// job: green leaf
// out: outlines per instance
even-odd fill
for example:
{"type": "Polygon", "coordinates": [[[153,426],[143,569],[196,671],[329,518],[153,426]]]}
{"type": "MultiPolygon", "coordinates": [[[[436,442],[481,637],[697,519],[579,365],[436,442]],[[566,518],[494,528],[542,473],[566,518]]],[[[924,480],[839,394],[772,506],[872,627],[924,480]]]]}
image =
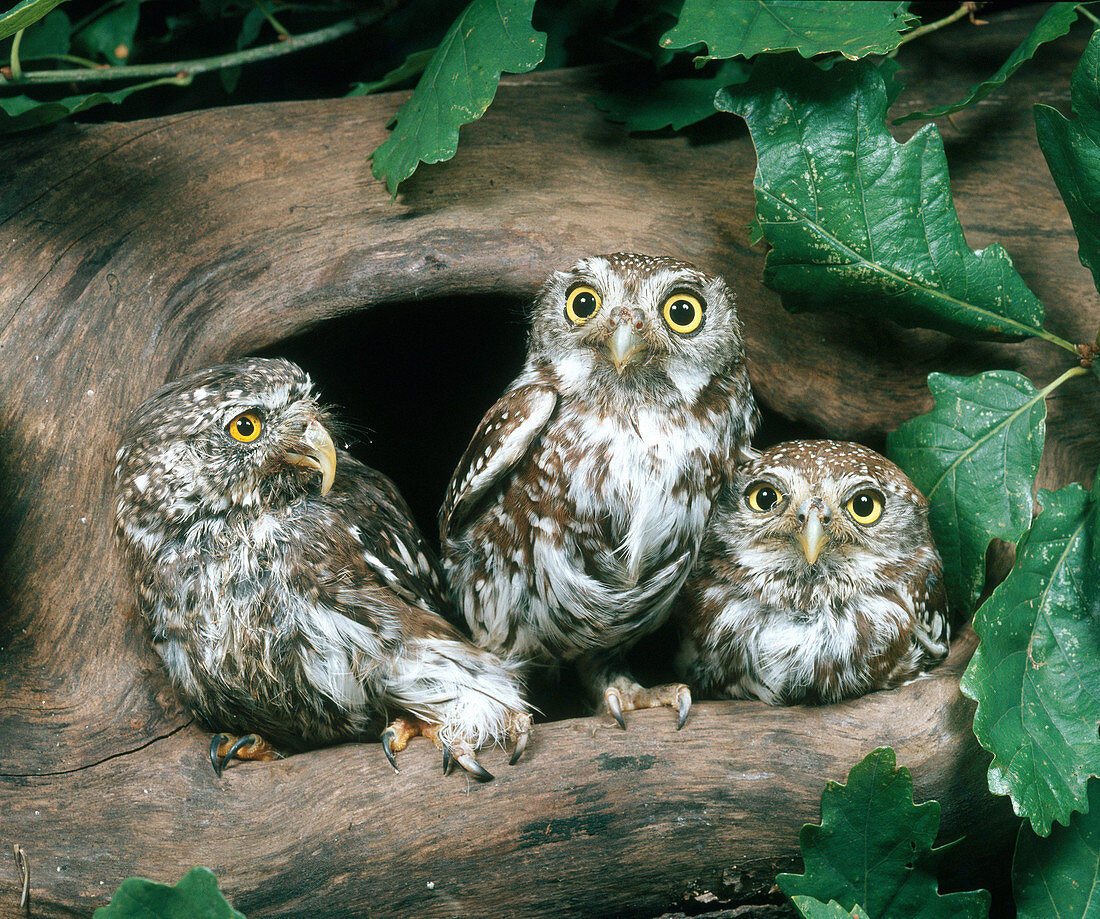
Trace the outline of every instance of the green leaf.
{"type": "Polygon", "coordinates": [[[139,20],[141,0],[126,0],[122,4],[98,16],[83,28],[73,35],[73,45],[82,49],[91,57],[98,55],[112,65],[126,64],[132,50],[139,20]]]}
{"type": "Polygon", "coordinates": [[[0,40],[4,39],[29,26],[44,17],[52,10],[66,0],[22,0],[6,12],[0,14],[0,40]]]}
{"type": "Polygon", "coordinates": [[[933,801],[914,805],[912,780],[908,769],[896,767],[894,751],[889,747],[876,749],[850,771],[846,786],[829,781],[821,799],[822,825],[805,825],[799,835],[805,871],[804,875],[780,874],[776,882],[787,897],[808,896],[823,902],[834,900],[849,911],[859,903],[871,919],[931,919],[935,917],[983,917],[988,914],[989,896],[985,890],[939,895],[932,866],[945,847],[932,848],[939,824],[939,804],[933,801]]]}
{"type": "Polygon", "coordinates": [[[928,110],[909,113],[894,120],[895,124],[917,119],[930,119],[954,113],[969,107],[989,95],[999,87],[1025,63],[1032,58],[1041,45],[1067,34],[1078,14],[1076,2],[1057,2],[1052,4],[1027,37],[993,76],[972,88],[964,98],[958,102],[932,108],[928,110]]]}
{"type": "Polygon", "coordinates": [[[155,80],[107,93],[98,92],[67,97],[47,102],[41,102],[24,95],[6,98],[0,97],[0,135],[29,130],[47,125],[105,103],[119,104],[132,94],[155,86],[168,85],[184,86],[191,82],[191,75],[184,75],[155,80]]]}
{"type": "MultiPolygon", "coordinates": [[[[19,52],[19,59],[23,62],[65,54],[69,51],[70,43],[71,21],[63,10],[55,10],[27,28],[22,37],[19,52]]],[[[9,38],[0,43],[0,58],[9,58],[13,41],[9,38]]]]}
{"type": "Polygon", "coordinates": [[[688,49],[703,44],[710,51],[701,60],[754,56],[759,53],[796,50],[805,58],[828,52],[838,52],[853,61],[870,54],[886,54],[899,46],[901,33],[919,20],[908,12],[909,2],[833,0],[795,3],[773,0],[685,0],[677,24],[662,37],[660,46],[672,50],[688,49]]]}
{"type": "Polygon", "coordinates": [[[1066,119],[1056,109],[1037,104],[1034,108],[1038,140],[1052,175],[1065,203],[1078,239],[1080,260],[1092,273],[1095,285],[1100,289],[1100,32],[1095,32],[1073,74],[1071,84],[1072,106],[1076,119],[1066,119]]]}
{"type": "Polygon", "coordinates": [[[798,912],[806,919],[870,919],[865,911],[858,904],[848,911],[833,899],[827,904],[808,896],[800,895],[791,898],[798,912]]]}
{"type": "Polygon", "coordinates": [[[1055,820],[1067,825],[1072,812],[1087,809],[1086,785],[1089,777],[1100,773],[1100,626],[1087,610],[1081,582],[1091,550],[1089,531],[1091,509],[1089,495],[1075,483],[1055,493],[1042,492],[1039,499],[1044,508],[1018,544],[1015,567],[976,614],[973,626],[982,640],[962,679],[962,691],[977,702],[973,728],[979,741],[994,757],[989,769],[989,787],[996,794],[1010,795],[1016,813],[1029,819],[1036,832],[1046,836],[1055,820]]]}
{"type": "Polygon", "coordinates": [[[430,48],[409,54],[403,63],[387,73],[379,80],[368,83],[357,82],[346,95],[350,97],[366,95],[388,89],[416,76],[424,71],[437,49],[430,48]]]}
{"type": "Polygon", "coordinates": [[[1090,555],[1085,569],[1084,590],[1086,607],[1096,621],[1100,622],[1100,470],[1095,474],[1091,495],[1092,507],[1087,531],[1090,542],[1090,555]]]}
{"type": "Polygon", "coordinates": [[[1067,827],[1055,826],[1047,839],[1038,837],[1026,823],[1019,830],[1013,864],[1013,890],[1018,919],[1047,919],[1064,916],[1076,919],[1099,919],[1100,911],[1100,783],[1092,779],[1088,787],[1089,806],[1086,814],[1075,814],[1067,827]]]}
{"type": "Polygon", "coordinates": [[[714,77],[671,79],[647,85],[638,84],[626,89],[601,93],[594,98],[595,105],[613,121],[624,122],[630,131],[656,131],[669,127],[679,130],[717,113],[714,102],[716,92],[723,87],[742,82],[748,78],[751,66],[739,61],[724,61],[714,77]]]}
{"type": "Polygon", "coordinates": [[[473,0],[449,29],[424,72],[412,96],[397,113],[392,135],[373,152],[372,174],[384,182],[395,198],[399,184],[413,174],[420,162],[433,163],[449,159],[456,153],[460,127],[481,117],[493,99],[501,72],[520,73],[530,71],[542,60],[546,36],[531,27],[534,0],[473,0]]]}
{"type": "Polygon", "coordinates": [[[881,74],[871,64],[840,64],[827,72],[800,60],[768,57],[758,61],[747,84],[718,93],[716,107],[745,117],[757,149],[755,234],[765,236],[773,247],[765,261],[764,282],[780,292],[784,305],[792,311],[835,310],[891,319],[903,325],[929,327],[967,338],[1050,337],[1042,328],[1044,309],[1013,268],[1007,253],[997,244],[975,253],[967,247],[951,196],[943,143],[933,124],[923,127],[906,145],[896,143],[885,126],[886,93],[881,74]]]}
{"type": "Polygon", "coordinates": [[[126,879],[117,890],[108,906],[97,908],[92,919],[245,919],[244,915],[231,907],[219,891],[215,875],[207,868],[195,867],[173,887],[134,877],[126,879]]]}
{"type": "Polygon", "coordinates": [[[1011,371],[990,371],[971,378],[932,373],[927,380],[936,404],[930,412],[906,422],[887,437],[887,453],[904,470],[929,500],[929,517],[933,535],[944,562],[945,581],[952,608],[969,613],[979,596],[984,582],[986,549],[993,536],[1013,542],[1031,525],[1033,487],[1045,441],[1046,391],[1039,392],[1025,377],[1011,371]]]}

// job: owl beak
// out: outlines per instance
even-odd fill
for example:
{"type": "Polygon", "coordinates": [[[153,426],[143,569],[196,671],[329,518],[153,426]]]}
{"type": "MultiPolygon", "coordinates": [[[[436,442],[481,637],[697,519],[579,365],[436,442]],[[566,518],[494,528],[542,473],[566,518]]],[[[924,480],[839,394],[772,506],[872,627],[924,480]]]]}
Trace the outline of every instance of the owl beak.
{"type": "Polygon", "coordinates": [[[308,424],[301,440],[293,452],[286,454],[286,461],[291,464],[317,470],[322,473],[321,496],[326,495],[333,485],[336,466],[336,453],[334,444],[329,434],[317,420],[313,419],[308,424]]]}
{"type": "Polygon", "coordinates": [[[607,344],[612,361],[620,375],[628,364],[635,360],[638,354],[645,350],[646,345],[644,339],[633,329],[629,323],[624,323],[617,326],[607,344]]]}
{"type": "Polygon", "coordinates": [[[822,523],[822,517],[823,513],[827,514],[819,504],[807,502],[799,511],[799,518],[804,520],[803,527],[796,537],[803,550],[808,563],[813,566],[816,562],[822,550],[829,541],[829,536],[822,523]]]}

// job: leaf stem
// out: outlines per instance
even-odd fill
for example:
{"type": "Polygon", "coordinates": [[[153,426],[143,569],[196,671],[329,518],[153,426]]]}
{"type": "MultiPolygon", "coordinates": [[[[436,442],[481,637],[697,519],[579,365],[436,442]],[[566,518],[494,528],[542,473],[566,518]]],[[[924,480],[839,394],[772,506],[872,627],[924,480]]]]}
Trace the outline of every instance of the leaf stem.
{"type": "Polygon", "coordinates": [[[382,18],[391,6],[386,3],[381,9],[362,14],[321,29],[269,44],[228,54],[193,60],[141,65],[114,66],[92,70],[60,70],[25,73],[17,80],[14,75],[9,79],[0,78],[0,86],[33,85],[143,79],[170,76],[193,76],[204,73],[274,58],[334,41],[368,26],[382,18]]]}
{"type": "Polygon", "coordinates": [[[23,74],[19,56],[19,52],[21,43],[25,29],[20,29],[14,34],[10,55],[10,68],[14,78],[20,78],[23,74]]]}
{"type": "Polygon", "coordinates": [[[1045,399],[1050,394],[1071,378],[1089,373],[1088,368],[1077,366],[1069,369],[1051,383],[1039,392],[1039,396],[1045,399]]]}
{"type": "Polygon", "coordinates": [[[1056,345],[1076,355],[1077,353],[1077,346],[1054,334],[1049,332],[1045,329],[1038,329],[1031,332],[1034,337],[1037,337],[1056,345]]]}
{"type": "Polygon", "coordinates": [[[1087,9],[1088,3],[1083,3],[1078,5],[1077,10],[1096,25],[1100,27],[1100,18],[1097,17],[1087,9]]]}
{"type": "Polygon", "coordinates": [[[256,6],[264,17],[284,42],[292,37],[291,33],[278,21],[264,0],[254,0],[256,6]]]}
{"type": "Polygon", "coordinates": [[[972,12],[973,8],[972,3],[962,3],[953,13],[939,20],[921,26],[903,35],[900,40],[899,47],[908,42],[953,23],[972,12]]]}

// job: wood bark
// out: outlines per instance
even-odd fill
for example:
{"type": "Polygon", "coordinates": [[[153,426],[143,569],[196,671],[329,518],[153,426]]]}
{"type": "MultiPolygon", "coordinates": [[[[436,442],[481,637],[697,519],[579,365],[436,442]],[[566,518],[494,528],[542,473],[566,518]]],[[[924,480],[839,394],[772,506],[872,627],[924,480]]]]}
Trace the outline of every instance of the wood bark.
{"type": "MultiPolygon", "coordinates": [[[[489,750],[483,759],[499,778],[486,786],[442,774],[435,749],[414,741],[395,777],[375,745],[345,745],[266,764],[237,765],[216,779],[205,757],[208,735],[180,705],[144,635],[113,548],[110,491],[120,421],[158,384],[185,371],[252,352],[293,353],[305,340],[339,355],[339,370],[315,354],[318,378],[397,380],[404,371],[427,381],[413,406],[397,384],[361,387],[354,402],[362,426],[397,406],[392,465],[378,464],[426,506],[442,492],[443,478],[463,446],[433,440],[460,413],[467,432],[515,368],[523,325],[499,307],[528,301],[546,274],[584,254],[622,249],[677,255],[724,275],[738,293],[755,389],[772,422],[765,434],[820,432],[880,445],[886,431],[931,406],[925,375],[1016,368],[1042,386],[1071,364],[1068,355],[1040,342],[968,345],[938,334],[834,316],[790,316],[760,281],[764,253],[747,245],[755,154],[734,118],[684,136],[630,136],[591,107],[596,75],[564,72],[506,80],[486,118],[465,130],[454,161],[419,171],[394,202],[370,177],[367,157],[403,96],[246,106],[108,126],[64,126],[2,142],[0,198],[0,850],[19,844],[28,853],[34,916],[88,915],[133,873],[172,883],[196,863],[212,867],[235,906],[250,917],[312,915],[652,916],[775,901],[775,872],[798,869],[798,827],[819,818],[820,791],[874,748],[889,743],[913,773],[918,798],[942,802],[941,840],[965,837],[947,863],[944,887],[1005,886],[1015,822],[1006,801],[987,794],[985,756],[970,731],[973,706],[957,689],[975,637],[963,634],[946,665],[912,685],[833,707],[772,709],[757,703],[699,703],[681,733],[666,710],[631,713],[626,733],[604,717],[570,717],[540,725],[520,766],[489,750]],[[357,325],[369,309],[390,325],[357,325]]],[[[1080,34],[1046,50],[1002,91],[943,127],[958,210],[972,247],[1001,241],[1047,308],[1049,329],[1072,341],[1092,340],[1100,321],[1097,296],[1034,138],[1031,102],[1068,106],[1068,78],[1085,39],[1080,34]]],[[[901,53],[915,106],[955,98],[1007,58],[1033,18],[916,41],[901,53]]],[[[1051,398],[1041,486],[1090,479],[1098,454],[1100,415],[1093,380],[1069,382],[1051,398]]],[[[0,851],[0,914],[18,915],[19,872],[0,851]]]]}

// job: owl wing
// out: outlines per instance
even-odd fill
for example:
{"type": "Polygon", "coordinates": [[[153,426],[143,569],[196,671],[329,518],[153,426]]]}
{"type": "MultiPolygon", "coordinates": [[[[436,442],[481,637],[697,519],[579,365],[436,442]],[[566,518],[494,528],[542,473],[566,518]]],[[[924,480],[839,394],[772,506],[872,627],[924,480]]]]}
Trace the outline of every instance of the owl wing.
{"type": "Polygon", "coordinates": [[[460,461],[450,482],[440,516],[441,538],[445,539],[468,519],[480,499],[504,478],[528,451],[548,423],[557,405],[559,395],[553,388],[544,384],[527,384],[509,391],[490,409],[482,420],[460,461]]]}
{"type": "Polygon", "coordinates": [[[925,658],[931,661],[940,661],[948,655],[951,633],[951,627],[941,560],[932,550],[926,550],[931,557],[927,568],[913,590],[913,599],[916,615],[914,626],[914,639],[921,646],[925,658]]]}

